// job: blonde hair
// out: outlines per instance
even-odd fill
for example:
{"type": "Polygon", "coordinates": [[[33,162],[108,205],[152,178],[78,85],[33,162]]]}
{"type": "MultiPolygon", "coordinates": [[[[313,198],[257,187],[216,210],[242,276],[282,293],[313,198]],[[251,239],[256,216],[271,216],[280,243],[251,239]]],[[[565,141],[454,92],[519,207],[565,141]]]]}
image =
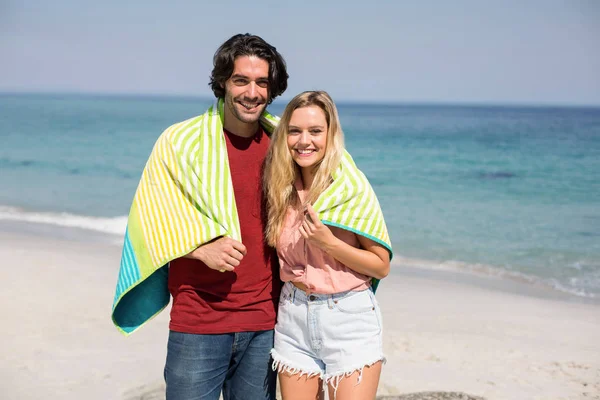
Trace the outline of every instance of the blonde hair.
{"type": "Polygon", "coordinates": [[[294,207],[298,209],[302,206],[296,190],[294,184],[300,173],[300,169],[293,159],[288,148],[287,139],[289,132],[289,124],[293,113],[296,109],[311,106],[317,106],[324,112],[328,126],[327,133],[325,155],[321,162],[314,166],[315,176],[305,201],[306,204],[313,204],[331,182],[332,173],[338,168],[344,149],[344,138],[335,104],[329,95],[323,91],[306,91],[293,98],[286,107],[277,128],[274,130],[265,163],[264,181],[263,185],[267,201],[267,220],[265,236],[268,244],[275,247],[283,225],[288,207],[294,207]]]}

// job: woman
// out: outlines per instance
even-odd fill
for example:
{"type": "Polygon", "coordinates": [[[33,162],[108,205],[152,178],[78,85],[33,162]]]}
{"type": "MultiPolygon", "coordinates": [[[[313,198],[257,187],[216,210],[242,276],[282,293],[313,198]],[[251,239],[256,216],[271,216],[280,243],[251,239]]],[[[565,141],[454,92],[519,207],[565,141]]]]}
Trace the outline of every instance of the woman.
{"type": "Polygon", "coordinates": [[[268,201],[267,242],[277,249],[280,261],[280,277],[285,283],[281,293],[273,351],[273,368],[278,370],[283,400],[323,398],[326,387],[332,400],[375,398],[383,361],[381,316],[374,292],[377,281],[389,274],[391,248],[386,226],[376,197],[364,175],[356,167],[343,145],[343,135],[335,105],[327,93],[319,91],[301,93],[288,104],[273,135],[265,167],[264,185],[268,201]]]}

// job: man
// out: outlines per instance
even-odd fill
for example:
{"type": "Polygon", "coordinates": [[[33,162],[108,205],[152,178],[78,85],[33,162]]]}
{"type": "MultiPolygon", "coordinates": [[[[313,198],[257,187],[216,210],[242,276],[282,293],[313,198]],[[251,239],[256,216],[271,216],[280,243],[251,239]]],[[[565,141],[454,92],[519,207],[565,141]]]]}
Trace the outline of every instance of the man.
{"type": "Polygon", "coordinates": [[[129,334],[158,313],[165,303],[164,282],[168,277],[168,289],[173,299],[165,374],[167,400],[200,399],[217,400],[222,390],[224,399],[275,399],[275,376],[269,363],[280,287],[274,253],[264,242],[264,203],[262,197],[262,166],[270,140],[268,135],[278,121],[265,111],[267,105],[286,90],[288,76],[284,60],[275,48],[256,35],[238,34],[226,41],[215,53],[210,84],[218,103],[201,116],[172,126],[161,135],[147,164],[130,213],[112,320],[123,333],[129,334]]]}

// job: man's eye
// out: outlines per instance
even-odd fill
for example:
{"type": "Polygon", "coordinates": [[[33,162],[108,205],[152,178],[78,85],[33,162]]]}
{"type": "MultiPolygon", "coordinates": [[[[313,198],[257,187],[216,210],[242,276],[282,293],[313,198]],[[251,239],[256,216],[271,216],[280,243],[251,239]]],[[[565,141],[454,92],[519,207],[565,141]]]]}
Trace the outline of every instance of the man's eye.
{"type": "Polygon", "coordinates": [[[262,88],[267,88],[268,86],[268,81],[259,81],[258,80],[257,85],[262,88]]]}
{"type": "Polygon", "coordinates": [[[233,83],[238,86],[243,86],[247,84],[247,81],[242,79],[236,79],[238,80],[234,80],[233,83]]]}

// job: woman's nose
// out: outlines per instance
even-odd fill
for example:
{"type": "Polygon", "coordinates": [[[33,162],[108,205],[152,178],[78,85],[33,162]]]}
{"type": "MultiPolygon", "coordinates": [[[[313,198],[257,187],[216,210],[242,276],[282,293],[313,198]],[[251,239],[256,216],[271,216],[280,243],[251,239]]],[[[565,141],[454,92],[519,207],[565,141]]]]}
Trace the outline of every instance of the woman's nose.
{"type": "Polygon", "coordinates": [[[307,132],[302,132],[300,136],[299,141],[302,144],[309,144],[310,142],[310,134],[307,132]]]}

